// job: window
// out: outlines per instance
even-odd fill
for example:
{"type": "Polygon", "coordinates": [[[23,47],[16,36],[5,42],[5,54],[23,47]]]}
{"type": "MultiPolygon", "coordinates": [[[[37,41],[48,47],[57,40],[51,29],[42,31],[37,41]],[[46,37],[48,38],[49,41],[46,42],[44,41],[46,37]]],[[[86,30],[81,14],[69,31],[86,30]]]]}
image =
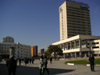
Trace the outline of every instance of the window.
{"type": "Polygon", "coordinates": [[[92,45],[99,44],[99,42],[93,42],[92,45]]]}
{"type": "Polygon", "coordinates": [[[91,48],[95,49],[93,48],[99,48],[99,46],[95,46],[91,48]]]}

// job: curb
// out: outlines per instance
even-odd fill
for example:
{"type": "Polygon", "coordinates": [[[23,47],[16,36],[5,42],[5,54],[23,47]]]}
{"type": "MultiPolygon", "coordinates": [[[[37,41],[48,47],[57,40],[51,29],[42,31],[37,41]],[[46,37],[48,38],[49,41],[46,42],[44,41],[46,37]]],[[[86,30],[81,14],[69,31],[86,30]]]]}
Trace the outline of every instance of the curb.
{"type": "Polygon", "coordinates": [[[73,63],[67,63],[67,65],[76,65],[73,63]]]}
{"type": "MultiPolygon", "coordinates": [[[[68,63],[66,64],[72,66],[79,65],[83,65],[88,67],[89,66],[91,65],[89,64],[84,64],[86,65],[82,64],[76,64],[72,63],[68,63]]],[[[94,66],[99,66],[100,68],[100,65],[97,64],[97,65],[94,66]]]]}

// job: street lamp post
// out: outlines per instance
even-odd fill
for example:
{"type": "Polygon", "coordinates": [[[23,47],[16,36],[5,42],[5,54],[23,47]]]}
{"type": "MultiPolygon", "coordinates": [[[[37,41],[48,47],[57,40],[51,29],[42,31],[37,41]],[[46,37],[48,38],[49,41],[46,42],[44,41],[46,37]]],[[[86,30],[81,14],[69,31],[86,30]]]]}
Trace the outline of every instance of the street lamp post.
{"type": "Polygon", "coordinates": [[[20,43],[18,41],[18,51],[17,49],[18,53],[18,60],[19,58],[19,51],[20,47],[19,49],[20,45],[19,47],[20,43]]]}
{"type": "Polygon", "coordinates": [[[92,41],[90,39],[89,44],[90,54],[93,53],[92,48],[92,41]]]}
{"type": "Polygon", "coordinates": [[[14,47],[10,47],[9,52],[9,58],[14,57],[15,57],[15,48],[14,47]]]}

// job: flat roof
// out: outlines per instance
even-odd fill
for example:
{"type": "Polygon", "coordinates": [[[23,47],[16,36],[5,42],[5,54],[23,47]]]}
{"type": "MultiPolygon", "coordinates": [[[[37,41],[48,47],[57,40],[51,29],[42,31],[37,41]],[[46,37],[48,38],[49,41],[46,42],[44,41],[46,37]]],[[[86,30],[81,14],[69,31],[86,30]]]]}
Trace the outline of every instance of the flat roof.
{"type": "Polygon", "coordinates": [[[100,39],[100,36],[96,36],[86,35],[78,35],[71,37],[67,39],[59,41],[58,42],[52,43],[52,45],[56,45],[61,44],[67,42],[68,42],[80,39],[82,40],[87,39],[100,39]]]}

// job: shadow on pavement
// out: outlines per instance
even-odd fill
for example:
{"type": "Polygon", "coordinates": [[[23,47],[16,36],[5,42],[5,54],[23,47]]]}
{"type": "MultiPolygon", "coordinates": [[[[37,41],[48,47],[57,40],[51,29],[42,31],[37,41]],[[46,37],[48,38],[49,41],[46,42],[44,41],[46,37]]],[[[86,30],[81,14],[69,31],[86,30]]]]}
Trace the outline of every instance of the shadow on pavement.
{"type": "MultiPolygon", "coordinates": [[[[34,67],[22,66],[17,66],[17,68],[16,75],[39,75],[39,68],[38,67],[34,67]]],[[[54,75],[58,74],[71,72],[75,70],[69,69],[60,69],[52,68],[48,68],[50,72],[50,75],[54,75]]],[[[8,75],[7,69],[6,65],[2,64],[2,66],[0,63],[0,75],[8,75]]],[[[47,75],[46,72],[45,75],[47,75]]]]}

